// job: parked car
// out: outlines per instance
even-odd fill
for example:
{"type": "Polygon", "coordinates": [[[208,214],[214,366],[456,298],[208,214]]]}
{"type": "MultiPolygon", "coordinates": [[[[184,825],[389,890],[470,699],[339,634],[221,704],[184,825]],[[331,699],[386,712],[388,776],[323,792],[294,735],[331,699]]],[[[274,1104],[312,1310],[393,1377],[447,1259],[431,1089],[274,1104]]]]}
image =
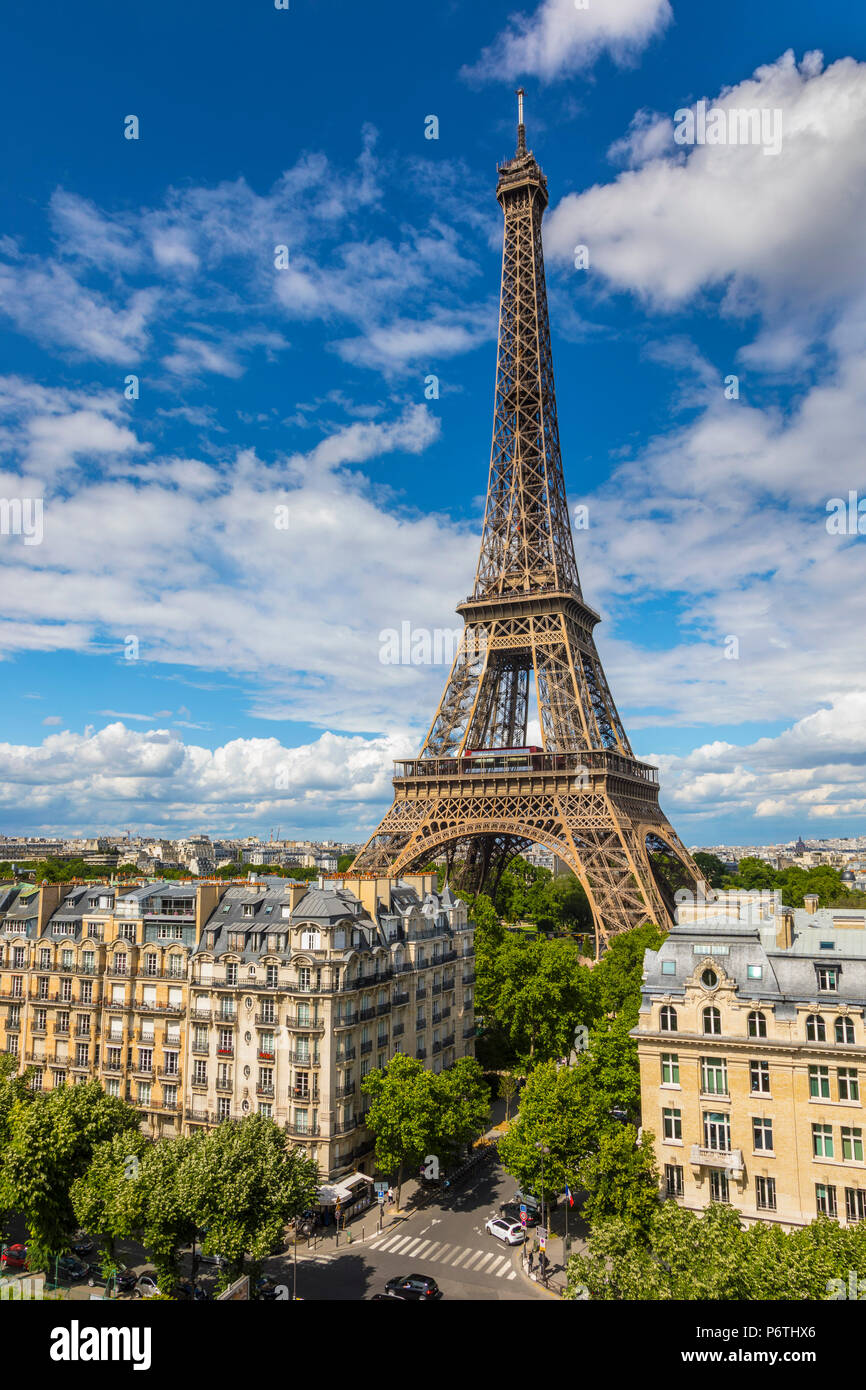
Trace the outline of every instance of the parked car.
{"type": "Polygon", "coordinates": [[[441,1291],[433,1278],[419,1274],[411,1274],[404,1276],[397,1276],[387,1281],[385,1287],[387,1296],[399,1298],[411,1301],[431,1301],[442,1297],[441,1291]]]}
{"type": "Polygon", "coordinates": [[[72,1254],[81,1259],[90,1254],[95,1249],[93,1240],[83,1237],[73,1242],[70,1247],[72,1254]]]}
{"type": "Polygon", "coordinates": [[[206,1254],[202,1253],[199,1257],[200,1263],[212,1265],[219,1269],[225,1267],[228,1262],[222,1255],[216,1254],[206,1254]]]}
{"type": "Polygon", "coordinates": [[[485,1224],[485,1229],[498,1239],[509,1245],[521,1244],[525,1239],[525,1230],[521,1223],[498,1217],[489,1219],[485,1224]]]}
{"type": "Polygon", "coordinates": [[[212,1301],[213,1295],[203,1288],[188,1281],[183,1281],[176,1287],[176,1296],[179,1301],[212,1301]]]}
{"type": "Polygon", "coordinates": [[[141,1298],[147,1298],[161,1295],[161,1291],[158,1286],[155,1275],[148,1273],[143,1273],[137,1279],[135,1285],[135,1296],[141,1298]]]}
{"type": "Polygon", "coordinates": [[[71,1282],[81,1281],[88,1275],[88,1267],[74,1255],[68,1255],[59,1258],[57,1262],[57,1271],[58,1277],[71,1282]]]}
{"type": "MultiPolygon", "coordinates": [[[[113,1276],[115,1285],[119,1292],[132,1292],[137,1284],[138,1275],[132,1270],[121,1264],[114,1266],[113,1276]]],[[[101,1259],[90,1262],[87,1267],[88,1281],[89,1286],[100,1285],[105,1285],[107,1282],[103,1268],[103,1263],[101,1259]]]]}
{"type": "Polygon", "coordinates": [[[372,1295],[370,1301],[408,1301],[403,1295],[394,1293],[388,1294],[383,1294],[380,1293],[372,1295]]]}
{"type": "MultiPolygon", "coordinates": [[[[540,1199],[530,1192],[524,1192],[518,1191],[513,1199],[518,1205],[525,1204],[528,1212],[535,1210],[541,1217],[542,1205],[540,1199]]],[[[558,1204],[555,1197],[545,1198],[545,1207],[548,1212],[555,1210],[558,1204]]]]}
{"type": "MultiPolygon", "coordinates": [[[[500,1215],[510,1221],[522,1224],[520,1205],[516,1202],[508,1202],[503,1205],[500,1215]]],[[[527,1206],[526,1215],[526,1228],[531,1229],[540,1224],[541,1216],[539,1208],[527,1206]]]]}
{"type": "Polygon", "coordinates": [[[25,1244],[16,1243],[9,1245],[5,1245],[0,1248],[0,1267],[4,1268],[25,1270],[29,1269],[28,1260],[28,1248],[25,1244]]]}

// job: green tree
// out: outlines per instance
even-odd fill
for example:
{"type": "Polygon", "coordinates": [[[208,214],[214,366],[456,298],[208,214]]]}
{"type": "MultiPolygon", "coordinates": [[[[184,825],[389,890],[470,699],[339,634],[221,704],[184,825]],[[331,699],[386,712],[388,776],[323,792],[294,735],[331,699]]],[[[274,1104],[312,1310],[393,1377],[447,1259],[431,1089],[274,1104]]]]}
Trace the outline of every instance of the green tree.
{"type": "Polygon", "coordinates": [[[137,1112],[120,1100],[106,1095],[98,1081],[61,1088],[13,1103],[8,1118],[8,1140],[0,1169],[0,1208],[18,1210],[24,1217],[29,1231],[33,1268],[45,1267],[54,1256],[64,1253],[77,1225],[70,1194],[74,1181],[86,1172],[96,1147],[115,1136],[140,1128],[137,1112]]]}
{"type": "Polygon", "coordinates": [[[583,1214],[593,1227],[598,1220],[614,1217],[626,1222],[635,1233],[648,1232],[659,1205],[658,1175],[654,1157],[652,1136],[644,1132],[639,1142],[636,1129],[631,1125],[617,1124],[615,1128],[605,1127],[599,1132],[597,1149],[583,1157],[578,1166],[578,1181],[587,1193],[583,1205],[583,1214]]]}
{"type": "Polygon", "coordinates": [[[483,983],[489,1012],[503,1029],[521,1063],[528,1068],[539,1062],[569,1055],[572,1046],[577,1023],[591,1023],[598,1014],[597,991],[591,970],[580,963],[579,945],[570,939],[548,940],[541,938],[529,941],[510,934],[489,963],[485,961],[484,969],[490,973],[483,983]]]}
{"type": "Polygon", "coordinates": [[[567,1185],[575,1185],[579,1156],[588,1151],[593,1141],[592,1128],[583,1112],[576,1068],[558,1067],[552,1062],[544,1062],[533,1069],[523,1090],[519,1113],[499,1143],[500,1158],[505,1168],[517,1181],[521,1188],[549,1201],[567,1185]]]}
{"type": "Polygon", "coordinates": [[[745,1229],[735,1208],[711,1203],[700,1215],[669,1202],[659,1204],[643,1236],[629,1220],[617,1216],[600,1219],[593,1224],[586,1252],[569,1260],[567,1297],[576,1298],[583,1286],[594,1300],[823,1300],[839,1295],[834,1279],[846,1285],[849,1271],[866,1268],[866,1231],[860,1224],[845,1229],[823,1216],[808,1226],[785,1232],[778,1226],[759,1222],[745,1229]]]}
{"type": "Polygon", "coordinates": [[[140,1131],[129,1130],[115,1135],[109,1140],[95,1146],[88,1169],[71,1185],[70,1196],[77,1223],[93,1236],[101,1236],[104,1241],[104,1264],[113,1266],[116,1240],[133,1238],[144,1228],[148,1204],[148,1189],[142,1174],[143,1161],[150,1145],[140,1131]]]}
{"type": "Polygon", "coordinates": [[[666,932],[661,931],[651,922],[614,936],[594,971],[601,1009],[609,1016],[623,1015],[627,1027],[637,1025],[640,1000],[644,955],[647,950],[657,950],[666,938],[666,932]]]}
{"type": "Polygon", "coordinates": [[[434,1095],[439,1117],[439,1125],[433,1149],[446,1164],[457,1156],[462,1148],[470,1144],[483,1133],[489,1122],[491,1096],[480,1066],[474,1058],[463,1057],[434,1077],[434,1095]]]}
{"type": "Polygon", "coordinates": [[[510,1120],[511,1105],[519,1093],[520,1085],[520,1079],[514,1071],[507,1071],[499,1078],[499,1097],[505,1101],[506,1109],[506,1123],[510,1120]]]}
{"type": "Polygon", "coordinates": [[[723,862],[714,854],[698,850],[693,856],[694,861],[703,874],[706,881],[711,888],[726,888],[729,883],[729,878],[723,862]]]}
{"type": "Polygon", "coordinates": [[[282,1237],[289,1220],[316,1204],[319,1178],[316,1162],[303,1156],[274,1121],[258,1114],[239,1121],[225,1121],[210,1131],[186,1154],[178,1172],[178,1203],[198,1228],[207,1230],[202,1246],[204,1253],[223,1255],[229,1266],[222,1279],[227,1283],[240,1274],[247,1254],[255,1265],[263,1261],[282,1237]]]}
{"type": "Polygon", "coordinates": [[[200,1131],[192,1135],[161,1139],[147,1148],[142,1161],[140,1179],[147,1194],[144,1218],[144,1242],[155,1268],[160,1289],[172,1291],[178,1279],[180,1250],[195,1239],[198,1222],[182,1177],[184,1166],[194,1161],[194,1156],[205,1141],[205,1133],[200,1131]]]}
{"type": "Polygon", "coordinates": [[[372,1100],[366,1119],[367,1127],[375,1136],[376,1165],[380,1171],[396,1176],[398,1207],[405,1173],[417,1170],[426,1156],[431,1153],[437,1130],[436,1097],[433,1074],[417,1060],[398,1053],[383,1070],[372,1071],[361,1081],[361,1090],[372,1100]]]}

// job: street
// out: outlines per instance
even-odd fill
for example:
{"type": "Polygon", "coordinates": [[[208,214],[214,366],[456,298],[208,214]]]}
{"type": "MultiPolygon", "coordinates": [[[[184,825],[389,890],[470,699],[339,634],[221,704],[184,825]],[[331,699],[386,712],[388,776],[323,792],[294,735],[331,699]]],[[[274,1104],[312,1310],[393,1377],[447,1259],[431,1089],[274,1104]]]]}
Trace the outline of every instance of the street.
{"type": "MultiPolygon", "coordinates": [[[[360,1300],[384,1292],[387,1278],[415,1272],[434,1277],[446,1300],[518,1300],[551,1298],[544,1289],[527,1281],[520,1273],[516,1248],[507,1246],[483,1230],[487,1218],[498,1215],[500,1203],[514,1196],[516,1183],[496,1162],[479,1166],[456,1192],[439,1195],[423,1208],[400,1219],[377,1234],[377,1211],[373,1209],[353,1225],[353,1242],[334,1251],[330,1241],[316,1252],[298,1251],[298,1296],[310,1300],[360,1300]],[[362,1226],[366,1236],[359,1239],[362,1226]]],[[[266,1270],[270,1277],[292,1288],[292,1266],[283,1255],[267,1261],[266,1270]]]]}

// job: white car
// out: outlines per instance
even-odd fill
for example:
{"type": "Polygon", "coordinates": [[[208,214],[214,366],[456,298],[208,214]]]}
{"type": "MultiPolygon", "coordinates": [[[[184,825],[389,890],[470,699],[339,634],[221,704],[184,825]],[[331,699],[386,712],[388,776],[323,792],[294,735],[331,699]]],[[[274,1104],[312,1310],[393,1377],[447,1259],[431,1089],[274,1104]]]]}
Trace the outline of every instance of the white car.
{"type": "Polygon", "coordinates": [[[525,1230],[519,1222],[514,1222],[501,1218],[491,1218],[486,1223],[485,1228],[488,1232],[509,1245],[516,1245],[525,1242],[525,1230]]]}

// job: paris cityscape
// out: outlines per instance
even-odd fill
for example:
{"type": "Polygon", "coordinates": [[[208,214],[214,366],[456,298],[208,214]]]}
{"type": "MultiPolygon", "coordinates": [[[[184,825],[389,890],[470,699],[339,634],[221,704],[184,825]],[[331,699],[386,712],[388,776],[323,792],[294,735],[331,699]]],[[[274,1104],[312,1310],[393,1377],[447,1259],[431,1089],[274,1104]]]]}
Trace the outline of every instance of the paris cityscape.
{"type": "Polygon", "coordinates": [[[258,1319],[274,1304],[403,1301],[593,1306],[605,1331],[666,1301],[667,1363],[846,1364],[827,1304],[866,1296],[866,932],[866,674],[860,650],[864,580],[866,28],[842,1],[729,6],[724,19],[679,0],[527,0],[523,9],[453,0],[433,13],[302,0],[71,9],[51,0],[3,19],[9,65],[5,226],[0,234],[0,542],[5,735],[0,747],[0,1301],[40,1305],[21,1363],[107,1362],[145,1371],[227,1365],[216,1338],[180,1337],[176,1319],[258,1319]]]}

